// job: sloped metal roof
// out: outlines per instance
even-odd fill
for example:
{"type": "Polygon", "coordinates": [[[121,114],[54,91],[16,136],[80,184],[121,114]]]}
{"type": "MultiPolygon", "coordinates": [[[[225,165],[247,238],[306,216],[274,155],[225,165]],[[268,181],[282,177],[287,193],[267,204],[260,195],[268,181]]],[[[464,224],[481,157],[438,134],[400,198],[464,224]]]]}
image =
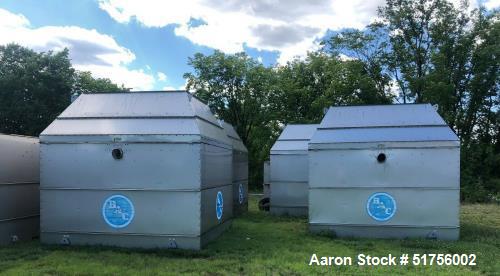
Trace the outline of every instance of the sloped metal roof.
{"type": "Polygon", "coordinates": [[[271,153],[276,153],[280,151],[308,151],[308,142],[315,132],[318,126],[317,124],[288,124],[285,128],[271,149],[271,153]]]}
{"type": "Polygon", "coordinates": [[[232,143],[233,149],[244,152],[248,152],[248,151],[244,144],[232,125],[224,121],[220,121],[221,124],[225,131],[227,135],[230,139],[232,143]]]}
{"type": "Polygon", "coordinates": [[[155,117],[193,117],[197,116],[214,124],[219,124],[208,107],[196,98],[191,96],[188,92],[182,91],[166,91],[164,92],[142,92],[108,93],[82,94],[64,111],[60,114],[59,119],[94,118],[127,118],[146,117],[150,118],[155,117]]]}
{"type": "Polygon", "coordinates": [[[319,128],[341,128],[370,127],[384,127],[407,126],[427,126],[446,125],[445,121],[441,118],[432,105],[428,104],[395,104],[393,105],[354,106],[330,107],[322,121],[319,128]]]}
{"type": "Polygon", "coordinates": [[[227,136],[215,117],[206,105],[185,91],[165,91],[163,92],[135,92],[82,94],[50,125],[40,134],[41,140],[45,136],[78,135],[159,135],[193,135],[204,136],[230,145],[231,141],[227,136]]]}
{"type": "Polygon", "coordinates": [[[319,125],[317,124],[288,124],[278,138],[278,141],[283,140],[309,140],[313,135],[319,125]]]}
{"type": "Polygon", "coordinates": [[[456,134],[451,130],[432,105],[428,104],[407,104],[405,105],[354,106],[338,107],[331,107],[328,111],[321,123],[317,131],[310,140],[310,144],[371,142],[407,142],[430,141],[458,141],[456,134]]]}

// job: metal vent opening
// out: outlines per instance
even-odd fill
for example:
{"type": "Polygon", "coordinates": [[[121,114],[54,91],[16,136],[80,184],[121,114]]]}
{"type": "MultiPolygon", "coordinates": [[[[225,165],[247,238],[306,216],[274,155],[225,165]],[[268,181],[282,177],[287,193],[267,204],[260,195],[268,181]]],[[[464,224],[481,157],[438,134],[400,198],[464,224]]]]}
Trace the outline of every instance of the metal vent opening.
{"type": "Polygon", "coordinates": [[[380,153],[377,157],[377,161],[380,163],[384,163],[385,162],[387,158],[385,154],[384,153],[380,153]]]}
{"type": "Polygon", "coordinates": [[[115,160],[119,160],[123,158],[123,150],[120,148],[116,148],[112,150],[112,155],[115,160]]]}

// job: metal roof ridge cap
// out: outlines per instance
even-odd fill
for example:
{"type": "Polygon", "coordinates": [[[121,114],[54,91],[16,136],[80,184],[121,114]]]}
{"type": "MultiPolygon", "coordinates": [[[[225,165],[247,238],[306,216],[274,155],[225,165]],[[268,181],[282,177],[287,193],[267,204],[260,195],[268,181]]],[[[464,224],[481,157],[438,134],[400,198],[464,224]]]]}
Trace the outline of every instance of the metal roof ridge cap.
{"type": "Polygon", "coordinates": [[[394,103],[390,104],[361,104],[345,105],[341,105],[331,106],[328,108],[335,108],[340,107],[338,108],[351,107],[356,107],[383,106],[403,106],[407,105],[411,106],[420,105],[427,105],[432,106],[432,104],[428,103],[394,103]]]}
{"type": "Polygon", "coordinates": [[[187,115],[165,116],[166,115],[158,116],[130,116],[126,115],[128,116],[96,116],[84,117],[80,116],[70,117],[58,117],[54,120],[76,120],[97,119],[118,119],[116,120],[123,119],[172,119],[193,118],[202,118],[196,115],[187,115]]]}
{"type": "Polygon", "coordinates": [[[301,139],[278,139],[275,141],[309,141],[310,139],[303,138],[301,139]]]}
{"type": "Polygon", "coordinates": [[[418,143],[439,142],[457,142],[461,141],[459,139],[455,140],[451,140],[445,139],[447,140],[421,140],[401,141],[389,141],[385,140],[381,141],[360,141],[340,142],[314,142],[312,141],[307,144],[311,144],[320,145],[322,144],[324,145],[333,144],[360,144],[381,143],[418,143]]]}
{"type": "Polygon", "coordinates": [[[149,90],[129,91],[125,90],[121,90],[119,91],[111,91],[107,92],[103,91],[83,92],[80,94],[89,95],[96,94],[100,95],[111,94],[120,94],[147,93],[175,93],[186,92],[190,93],[186,90],[153,90],[147,91],[149,90]]]}
{"type": "Polygon", "coordinates": [[[325,130],[346,129],[353,129],[374,128],[408,128],[429,127],[449,127],[446,123],[444,124],[436,124],[428,125],[430,124],[424,125],[425,124],[417,125],[388,125],[368,126],[356,126],[336,127],[318,127],[317,130],[325,130]]]}
{"type": "Polygon", "coordinates": [[[111,94],[131,94],[138,93],[136,94],[145,93],[160,93],[158,94],[165,93],[184,93],[188,94],[194,98],[205,104],[207,104],[206,102],[197,96],[193,93],[192,93],[187,90],[181,90],[153,90],[147,91],[149,90],[131,91],[125,91],[127,90],[118,91],[102,92],[104,91],[90,92],[82,92],[82,94],[87,95],[91,95],[96,94],[100,95],[111,94]]]}

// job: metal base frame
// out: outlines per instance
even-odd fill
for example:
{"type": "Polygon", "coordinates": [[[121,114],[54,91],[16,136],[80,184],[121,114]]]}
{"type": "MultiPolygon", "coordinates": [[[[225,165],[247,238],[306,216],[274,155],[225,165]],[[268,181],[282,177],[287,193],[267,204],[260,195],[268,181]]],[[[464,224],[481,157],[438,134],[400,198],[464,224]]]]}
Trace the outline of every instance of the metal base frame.
{"type": "Polygon", "coordinates": [[[210,242],[217,238],[227,229],[231,226],[233,220],[228,220],[199,236],[165,235],[158,235],[122,234],[97,233],[41,232],[41,244],[64,245],[92,245],[148,249],[177,249],[200,250],[210,242]]]}
{"type": "Polygon", "coordinates": [[[377,226],[355,225],[337,225],[315,224],[308,223],[310,232],[317,234],[321,233],[343,238],[350,238],[354,237],[363,238],[401,239],[418,238],[444,240],[458,240],[460,231],[459,227],[455,228],[451,227],[430,226],[426,227],[396,226],[377,226]]]}

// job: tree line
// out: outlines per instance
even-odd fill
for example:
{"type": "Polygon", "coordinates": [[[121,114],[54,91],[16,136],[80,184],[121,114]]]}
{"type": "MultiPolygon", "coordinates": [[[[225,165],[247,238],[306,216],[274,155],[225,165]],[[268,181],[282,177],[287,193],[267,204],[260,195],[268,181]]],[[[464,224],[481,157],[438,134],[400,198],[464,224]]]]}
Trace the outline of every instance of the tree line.
{"type": "Polygon", "coordinates": [[[499,99],[500,17],[498,11],[487,11],[482,8],[471,10],[465,0],[457,7],[445,0],[387,0],[385,6],[378,8],[379,19],[362,30],[346,30],[339,32],[324,40],[320,50],[309,53],[305,59],[296,59],[284,65],[266,67],[243,53],[232,55],[227,55],[217,51],[210,55],[197,54],[188,60],[194,71],[185,75],[188,81],[188,88],[193,90],[212,107],[221,118],[233,124],[249,149],[250,159],[250,183],[255,185],[262,180],[262,163],[268,158],[270,149],[285,124],[292,123],[320,123],[325,108],[333,105],[411,103],[431,103],[438,106],[438,112],[461,139],[461,198],[468,201],[498,201],[500,188],[500,126],[499,99]]]}
{"type": "Polygon", "coordinates": [[[4,46],[0,46],[0,133],[4,133],[37,136],[70,104],[72,94],[98,91],[103,92],[126,90],[126,88],[112,83],[109,79],[97,78],[92,77],[91,73],[78,71],[72,67],[69,57],[69,51],[66,49],[60,52],[39,53],[15,44],[11,44],[4,46]]]}
{"type": "MultiPolygon", "coordinates": [[[[257,189],[262,183],[262,164],[269,156],[270,148],[285,125],[291,123],[319,123],[327,107],[334,105],[412,103],[436,103],[439,112],[461,139],[461,197],[467,201],[498,201],[500,188],[500,130],[499,91],[500,17],[498,11],[487,11],[481,8],[472,11],[464,1],[459,8],[444,0],[388,0],[378,11],[379,19],[362,30],[346,30],[333,34],[322,41],[320,49],[309,53],[303,60],[298,58],[281,65],[266,66],[244,53],[226,54],[216,50],[211,55],[197,54],[187,60],[193,71],[185,74],[187,89],[192,90],[211,107],[218,117],[234,125],[249,150],[250,186],[257,189]]],[[[72,68],[67,51],[40,53],[15,45],[0,46],[0,132],[30,135],[38,135],[70,102],[70,96],[75,93],[121,91],[126,89],[113,83],[108,79],[96,79],[88,72],[78,72],[72,68]]]]}

